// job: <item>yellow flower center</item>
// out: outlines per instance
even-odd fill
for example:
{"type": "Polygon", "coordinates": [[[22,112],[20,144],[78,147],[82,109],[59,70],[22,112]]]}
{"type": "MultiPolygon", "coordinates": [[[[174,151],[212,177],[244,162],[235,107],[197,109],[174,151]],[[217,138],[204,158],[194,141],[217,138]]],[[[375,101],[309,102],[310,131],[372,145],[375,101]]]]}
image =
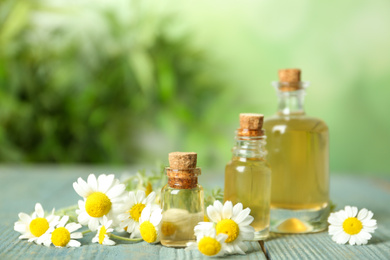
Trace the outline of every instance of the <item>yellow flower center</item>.
{"type": "Polygon", "coordinates": [[[49,224],[47,220],[44,218],[34,218],[30,223],[29,228],[31,232],[35,237],[39,237],[45,233],[49,228],[49,224]]]}
{"type": "Polygon", "coordinates": [[[106,232],[106,230],[105,226],[102,226],[99,232],[99,243],[102,244],[104,240],[106,232]]]}
{"type": "Polygon", "coordinates": [[[109,198],[104,193],[100,192],[95,192],[90,195],[89,195],[85,204],[85,208],[87,213],[92,217],[96,218],[101,217],[105,215],[110,211],[111,207],[111,202],[109,198]]]}
{"type": "Polygon", "coordinates": [[[141,215],[142,211],[146,206],[147,205],[140,203],[138,203],[134,205],[130,210],[130,212],[129,212],[132,219],[138,222],[141,215]]]}
{"type": "Polygon", "coordinates": [[[346,233],[350,235],[354,235],[359,233],[362,229],[363,227],[362,222],[355,217],[348,217],[343,223],[343,228],[346,233]]]}
{"type": "Polygon", "coordinates": [[[153,190],[153,189],[152,185],[149,181],[146,187],[145,194],[147,197],[153,190]]]}
{"type": "Polygon", "coordinates": [[[216,239],[209,237],[204,237],[199,241],[198,246],[198,248],[201,253],[208,256],[213,256],[217,254],[221,249],[221,245],[216,239]]]}
{"type": "Polygon", "coordinates": [[[70,233],[67,229],[63,227],[58,227],[60,228],[56,228],[52,233],[51,241],[55,246],[64,247],[69,243],[70,239],[70,233]]]}
{"type": "Polygon", "coordinates": [[[238,237],[239,233],[239,228],[238,226],[233,220],[229,219],[224,219],[220,221],[219,221],[216,226],[217,235],[221,233],[228,235],[228,237],[225,242],[228,243],[233,241],[238,237]]]}
{"type": "Polygon", "coordinates": [[[151,222],[149,221],[144,221],[140,226],[140,233],[145,242],[151,243],[155,242],[157,239],[157,232],[155,228],[151,222]]]}
{"type": "Polygon", "coordinates": [[[208,219],[207,215],[204,215],[204,222],[210,222],[209,217],[208,219]]]}
{"type": "Polygon", "coordinates": [[[161,226],[161,233],[165,236],[170,236],[174,234],[176,230],[176,226],[171,222],[163,222],[161,226]]]}

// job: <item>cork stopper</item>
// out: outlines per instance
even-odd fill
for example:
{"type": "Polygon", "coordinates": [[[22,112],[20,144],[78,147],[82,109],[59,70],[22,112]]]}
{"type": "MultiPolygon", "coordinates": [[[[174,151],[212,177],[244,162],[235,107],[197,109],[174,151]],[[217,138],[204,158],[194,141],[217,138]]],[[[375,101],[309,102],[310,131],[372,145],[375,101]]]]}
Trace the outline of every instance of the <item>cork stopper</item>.
{"type": "Polygon", "coordinates": [[[282,91],[294,91],[300,89],[301,75],[301,70],[299,69],[282,69],[278,71],[278,72],[280,84],[279,89],[282,91]]]}
{"type": "Polygon", "coordinates": [[[171,168],[178,169],[189,169],[196,168],[197,160],[197,153],[193,152],[171,152],[173,153],[169,153],[169,163],[171,168]]]}
{"type": "Polygon", "coordinates": [[[279,76],[279,80],[282,82],[291,82],[289,83],[296,82],[300,82],[301,80],[300,81],[301,70],[299,69],[282,69],[278,71],[279,76]]]}
{"type": "Polygon", "coordinates": [[[191,189],[196,187],[198,182],[197,176],[200,175],[200,168],[196,168],[197,160],[197,153],[193,152],[173,152],[169,154],[169,161],[170,167],[167,167],[166,170],[168,178],[168,183],[170,187],[180,189],[191,189]]]}
{"type": "Polygon", "coordinates": [[[240,129],[238,129],[238,135],[241,136],[260,136],[264,135],[264,131],[262,129],[264,117],[262,114],[248,113],[241,113],[240,116],[240,129]]]}

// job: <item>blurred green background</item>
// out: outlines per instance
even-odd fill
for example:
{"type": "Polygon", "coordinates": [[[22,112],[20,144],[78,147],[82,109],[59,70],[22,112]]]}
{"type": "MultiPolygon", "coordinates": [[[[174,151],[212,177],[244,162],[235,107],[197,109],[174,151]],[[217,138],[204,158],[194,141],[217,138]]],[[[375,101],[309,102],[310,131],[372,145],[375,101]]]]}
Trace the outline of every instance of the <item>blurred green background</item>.
{"type": "Polygon", "coordinates": [[[302,69],[303,79],[311,82],[305,103],[307,114],[321,118],[329,125],[331,142],[330,151],[330,168],[333,173],[390,174],[390,102],[390,4],[389,0],[363,1],[264,1],[186,1],[128,0],[106,1],[100,0],[42,1],[3,0],[0,4],[0,163],[87,163],[148,165],[159,159],[166,164],[169,151],[198,151],[200,166],[222,170],[229,157],[240,112],[256,112],[270,116],[276,111],[277,99],[270,82],[277,79],[277,70],[281,68],[297,67],[302,69]]]}

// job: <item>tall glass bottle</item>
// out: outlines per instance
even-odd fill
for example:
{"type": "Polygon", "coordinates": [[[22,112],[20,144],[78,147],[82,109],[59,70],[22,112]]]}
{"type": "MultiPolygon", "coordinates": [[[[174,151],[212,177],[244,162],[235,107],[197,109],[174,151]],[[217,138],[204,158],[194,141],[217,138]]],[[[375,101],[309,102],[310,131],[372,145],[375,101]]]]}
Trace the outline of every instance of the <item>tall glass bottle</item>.
{"type": "Polygon", "coordinates": [[[204,196],[203,189],[198,183],[198,177],[201,173],[201,169],[196,167],[197,157],[197,153],[175,152],[169,154],[169,159],[170,167],[165,168],[168,178],[168,183],[162,188],[161,197],[162,218],[161,233],[161,244],[170,247],[185,247],[188,242],[193,242],[196,240],[194,232],[194,228],[199,222],[204,221],[204,196]]]}
{"type": "Polygon", "coordinates": [[[266,119],[264,125],[267,135],[268,160],[272,168],[271,209],[271,231],[282,233],[304,233],[320,231],[327,227],[326,219],[329,213],[329,142],[328,127],[322,120],[312,117],[306,116],[303,105],[304,101],[305,89],[310,83],[300,81],[300,70],[296,69],[279,70],[280,82],[272,82],[276,89],[279,101],[277,114],[266,119]]]}
{"type": "Polygon", "coordinates": [[[263,121],[263,115],[257,114],[240,114],[240,129],[237,130],[235,145],[232,150],[232,160],[225,166],[225,175],[224,201],[230,200],[234,204],[241,202],[244,208],[248,207],[252,210],[250,214],[255,218],[251,225],[252,225],[256,231],[254,240],[260,240],[265,238],[269,235],[270,213],[270,199],[271,171],[268,164],[265,159],[266,154],[265,145],[265,135],[262,129],[263,121]]]}

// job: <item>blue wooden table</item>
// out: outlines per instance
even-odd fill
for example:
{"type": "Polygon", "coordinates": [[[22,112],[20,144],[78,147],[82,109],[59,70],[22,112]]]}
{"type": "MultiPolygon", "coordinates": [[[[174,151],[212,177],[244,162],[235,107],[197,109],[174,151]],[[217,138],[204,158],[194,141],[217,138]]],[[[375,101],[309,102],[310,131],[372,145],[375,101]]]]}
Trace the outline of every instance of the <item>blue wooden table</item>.
{"type": "MultiPolygon", "coordinates": [[[[13,223],[18,220],[18,212],[31,213],[36,202],[40,202],[46,210],[74,205],[80,198],[73,189],[72,184],[79,177],[86,178],[89,173],[114,173],[118,178],[124,171],[133,172],[127,168],[117,168],[97,166],[0,166],[0,188],[1,192],[0,207],[0,259],[155,259],[207,259],[198,252],[168,248],[158,245],[150,245],[144,242],[132,244],[120,242],[116,245],[111,247],[98,244],[92,244],[91,240],[94,234],[87,234],[81,241],[83,245],[79,248],[49,248],[18,239],[19,234],[13,230],[13,223]]],[[[264,252],[258,242],[247,242],[249,249],[248,254],[243,256],[235,255],[228,259],[371,259],[390,259],[390,178],[359,177],[352,175],[331,175],[331,199],[337,206],[337,210],[347,205],[352,205],[360,208],[365,207],[374,212],[374,217],[378,222],[378,228],[367,245],[363,246],[337,245],[326,232],[302,235],[280,235],[272,234],[265,243],[264,252]]],[[[207,187],[211,188],[216,185],[223,187],[223,171],[210,173],[204,170],[200,183],[207,187]]]]}

